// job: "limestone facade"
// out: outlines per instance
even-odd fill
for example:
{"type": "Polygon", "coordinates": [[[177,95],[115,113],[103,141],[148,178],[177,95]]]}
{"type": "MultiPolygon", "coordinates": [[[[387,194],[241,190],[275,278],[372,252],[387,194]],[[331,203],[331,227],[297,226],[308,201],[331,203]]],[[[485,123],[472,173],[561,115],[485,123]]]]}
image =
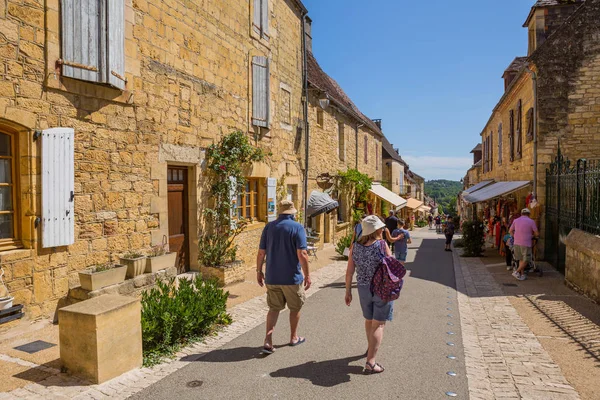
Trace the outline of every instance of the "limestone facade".
{"type": "Polygon", "coordinates": [[[254,3],[229,0],[209,0],[203,2],[124,0],[124,73],[120,77],[127,80],[124,89],[64,76],[61,16],[59,0],[36,1],[0,0],[0,133],[11,141],[14,232],[1,242],[0,262],[5,271],[5,281],[17,304],[25,304],[27,317],[53,316],[59,303],[78,282],[77,271],[92,265],[118,260],[118,255],[131,250],[146,252],[152,244],[161,243],[169,225],[168,209],[167,166],[183,166],[188,171],[187,214],[188,223],[189,269],[199,270],[197,259],[197,240],[202,208],[207,198],[203,172],[204,149],[232,131],[248,132],[255,144],[269,151],[267,161],[249,170],[249,175],[258,179],[260,205],[256,222],[240,238],[242,259],[252,264],[261,228],[266,220],[266,178],[285,178],[297,192],[292,195],[302,199],[301,171],[295,146],[302,115],[302,4],[296,0],[264,0],[268,8],[266,33],[253,25],[254,3]],[[74,128],[75,132],[74,153],[74,174],[75,242],[67,246],[43,249],[40,242],[40,228],[35,219],[41,216],[41,142],[33,140],[34,131],[54,127],[74,128]],[[253,61],[256,56],[267,57],[269,66],[268,95],[269,126],[259,128],[253,124],[253,61]]]}

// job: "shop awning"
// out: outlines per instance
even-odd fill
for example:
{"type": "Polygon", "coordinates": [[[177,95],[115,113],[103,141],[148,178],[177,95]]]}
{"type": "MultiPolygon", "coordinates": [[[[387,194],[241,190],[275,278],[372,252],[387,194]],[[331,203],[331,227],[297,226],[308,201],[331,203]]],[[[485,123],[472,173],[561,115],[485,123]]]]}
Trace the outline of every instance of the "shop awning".
{"type": "Polygon", "coordinates": [[[407,201],[407,207],[412,209],[415,210],[417,209],[424,204],[423,202],[413,198],[409,198],[407,201]]]}
{"type": "Polygon", "coordinates": [[[370,192],[376,196],[388,202],[393,205],[397,210],[405,206],[407,202],[407,200],[394,193],[382,185],[378,183],[373,183],[371,187],[370,192]]]}
{"type": "Polygon", "coordinates": [[[465,201],[471,203],[476,203],[486,201],[501,196],[506,195],[524,188],[531,184],[531,181],[509,181],[505,182],[496,182],[463,197],[465,201]]]}
{"type": "Polygon", "coordinates": [[[321,192],[315,190],[312,192],[308,201],[307,208],[306,212],[308,217],[314,217],[321,214],[325,213],[329,213],[333,210],[339,207],[339,203],[331,198],[328,194],[321,192]]]}
{"type": "Polygon", "coordinates": [[[485,181],[479,182],[479,183],[467,189],[462,192],[462,195],[465,196],[476,191],[481,189],[494,183],[494,180],[487,180],[485,181]]]}
{"type": "Polygon", "coordinates": [[[431,207],[424,204],[417,208],[418,211],[422,211],[427,213],[431,213],[431,207]]]}

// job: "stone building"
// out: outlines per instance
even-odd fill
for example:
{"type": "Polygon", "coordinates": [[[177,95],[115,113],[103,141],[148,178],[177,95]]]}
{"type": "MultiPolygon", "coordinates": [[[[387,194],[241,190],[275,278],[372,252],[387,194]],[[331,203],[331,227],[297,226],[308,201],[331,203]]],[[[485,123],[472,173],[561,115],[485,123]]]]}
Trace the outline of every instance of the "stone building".
{"type": "Polygon", "coordinates": [[[299,0],[209,0],[201,3],[135,0],[99,2],[81,0],[43,1],[0,0],[0,148],[3,169],[0,202],[0,262],[5,272],[5,281],[16,303],[25,304],[27,317],[52,316],[70,289],[79,285],[77,272],[92,265],[118,261],[119,256],[131,250],[143,252],[166,239],[179,254],[179,271],[198,270],[197,240],[201,222],[201,209],[208,197],[203,187],[203,150],[223,135],[237,130],[249,134],[256,145],[271,151],[266,161],[249,169],[248,191],[238,203],[238,213],[255,221],[240,239],[245,260],[252,263],[259,233],[267,218],[267,195],[284,176],[292,197],[301,198],[301,171],[295,146],[302,122],[302,20],[306,10],[299,0]]]}
{"type": "MultiPolygon", "coordinates": [[[[339,171],[355,169],[369,176],[379,183],[382,179],[382,143],[383,135],[379,126],[364,115],[346,94],[336,81],[323,71],[313,54],[309,50],[308,57],[309,108],[308,113],[310,140],[308,175],[308,193],[315,191],[326,191],[332,189],[331,177],[339,171]]],[[[339,203],[337,211],[312,218],[309,225],[319,234],[320,242],[329,243],[334,241],[337,237],[346,235],[352,224],[352,208],[353,204],[349,204],[349,199],[341,193],[332,193],[339,203]]],[[[380,201],[372,196],[369,202],[373,207],[372,212],[377,213],[381,211],[380,201]]]]}
{"type": "Polygon", "coordinates": [[[495,193],[497,198],[510,197],[514,204],[511,211],[519,209],[528,204],[534,191],[539,207],[534,208],[532,215],[541,226],[542,239],[540,244],[543,252],[544,242],[544,211],[546,191],[545,172],[557,153],[559,144],[563,153],[572,160],[584,157],[597,157],[600,152],[600,110],[598,106],[598,93],[600,89],[596,83],[600,76],[600,46],[597,38],[599,34],[600,2],[596,0],[566,2],[555,0],[540,0],[535,3],[523,26],[528,28],[528,56],[516,58],[504,72],[505,92],[494,109],[488,122],[481,133],[482,143],[482,172],[480,180],[493,180],[497,182],[530,182],[525,186],[511,186],[512,192],[495,193]]]}
{"type": "Polygon", "coordinates": [[[393,192],[397,194],[401,194],[401,189],[404,185],[404,168],[406,164],[400,155],[398,149],[394,148],[387,138],[383,136],[382,145],[382,150],[383,156],[382,160],[383,164],[382,169],[382,183],[388,187],[393,192]]]}

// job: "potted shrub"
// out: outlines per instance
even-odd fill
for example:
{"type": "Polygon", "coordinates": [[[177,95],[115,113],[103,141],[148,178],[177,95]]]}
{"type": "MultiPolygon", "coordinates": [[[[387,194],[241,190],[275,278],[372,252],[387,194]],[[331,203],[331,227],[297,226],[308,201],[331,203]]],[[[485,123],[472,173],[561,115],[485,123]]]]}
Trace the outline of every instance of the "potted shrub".
{"type": "Polygon", "coordinates": [[[135,252],[125,253],[121,258],[120,256],[121,263],[127,267],[127,272],[126,277],[130,279],[142,274],[143,274],[146,268],[146,258],[143,254],[135,252]]]}
{"type": "Polygon", "coordinates": [[[79,278],[82,289],[90,291],[97,290],[102,288],[108,286],[123,282],[128,268],[124,265],[103,264],[105,265],[98,265],[79,272],[79,278]]]}
{"type": "Polygon", "coordinates": [[[175,266],[177,253],[175,252],[168,252],[168,246],[165,244],[152,247],[150,252],[146,259],[145,273],[155,273],[161,270],[169,268],[175,266]]]}

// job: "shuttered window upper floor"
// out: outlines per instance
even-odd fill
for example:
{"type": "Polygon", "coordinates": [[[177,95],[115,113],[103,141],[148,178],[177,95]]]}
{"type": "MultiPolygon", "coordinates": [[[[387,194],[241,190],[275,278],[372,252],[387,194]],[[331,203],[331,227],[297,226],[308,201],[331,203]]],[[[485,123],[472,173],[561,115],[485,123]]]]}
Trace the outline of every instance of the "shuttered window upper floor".
{"type": "Polygon", "coordinates": [[[61,53],[62,75],[66,77],[110,85],[120,89],[125,89],[126,82],[125,73],[125,44],[124,40],[125,12],[124,0],[61,0],[61,53]]]}
{"type": "Polygon", "coordinates": [[[252,27],[253,31],[262,39],[269,40],[269,13],[268,0],[253,0],[253,14],[252,18],[253,22],[252,27]]]}

